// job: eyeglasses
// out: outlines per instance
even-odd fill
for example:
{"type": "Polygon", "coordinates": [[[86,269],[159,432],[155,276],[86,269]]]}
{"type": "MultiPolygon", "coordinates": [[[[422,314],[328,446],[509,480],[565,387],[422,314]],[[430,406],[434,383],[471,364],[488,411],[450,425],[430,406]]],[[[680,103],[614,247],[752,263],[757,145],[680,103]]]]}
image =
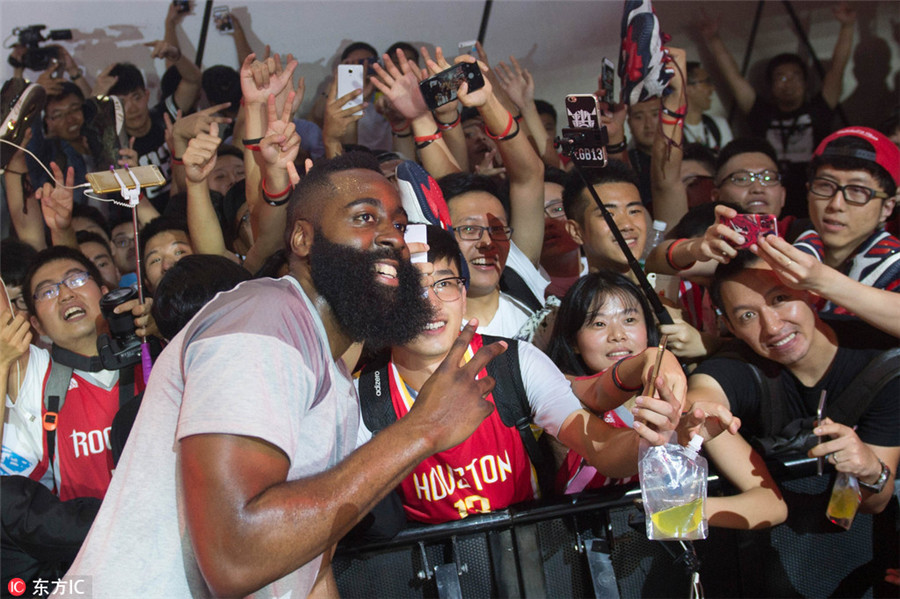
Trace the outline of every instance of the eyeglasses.
{"type": "Polygon", "coordinates": [[[27,311],[27,304],[24,297],[25,296],[21,296],[21,295],[15,298],[11,298],[10,300],[15,307],[19,310],[23,311],[27,311]]]}
{"type": "Polygon", "coordinates": [[[82,271],[71,274],[57,283],[48,283],[41,286],[35,291],[33,298],[36,301],[50,300],[57,297],[61,286],[64,285],[70,289],[76,289],[84,286],[91,277],[87,271],[82,271]]]}
{"type": "Polygon", "coordinates": [[[545,214],[548,218],[555,219],[565,219],[566,216],[563,204],[561,201],[556,201],[545,206],[544,210],[545,214]]]}
{"type": "Polygon", "coordinates": [[[822,198],[832,198],[838,191],[842,192],[845,200],[848,204],[859,205],[864,205],[875,198],[886,198],[890,196],[887,193],[878,191],[864,186],[856,185],[849,185],[841,186],[832,181],[820,178],[816,178],[809,183],[808,188],[812,195],[822,198]]]}
{"type": "Polygon", "coordinates": [[[726,176],[719,184],[720,188],[727,180],[733,184],[740,187],[749,187],[754,181],[758,181],[762,186],[767,187],[776,186],[780,184],[781,176],[779,172],[766,169],[758,172],[753,172],[745,170],[736,171],[726,176]]]}
{"type": "Polygon", "coordinates": [[[462,277],[448,277],[437,281],[430,286],[436,297],[445,302],[449,302],[454,301],[460,298],[462,294],[462,289],[466,283],[466,279],[462,277]]]}
{"type": "Polygon", "coordinates": [[[77,113],[82,113],[83,111],[82,105],[79,105],[66,110],[55,112],[46,116],[47,120],[54,121],[66,118],[71,115],[77,113]]]}
{"type": "Polygon", "coordinates": [[[123,235],[113,237],[112,241],[115,246],[119,248],[123,248],[132,247],[134,244],[134,237],[123,235]]]}
{"type": "Polygon", "coordinates": [[[473,241],[479,241],[482,237],[486,230],[493,241],[508,241],[511,237],[513,230],[510,226],[493,226],[489,227],[470,225],[464,225],[453,228],[460,240],[473,241]]]}

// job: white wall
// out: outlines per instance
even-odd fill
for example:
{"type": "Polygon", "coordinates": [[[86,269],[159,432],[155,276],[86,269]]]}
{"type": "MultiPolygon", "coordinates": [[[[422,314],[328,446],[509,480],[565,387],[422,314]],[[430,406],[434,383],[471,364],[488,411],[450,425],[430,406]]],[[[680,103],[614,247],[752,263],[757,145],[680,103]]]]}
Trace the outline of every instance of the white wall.
{"type": "MultiPolygon", "coordinates": [[[[301,62],[299,73],[307,78],[305,109],[340,49],[351,40],[364,40],[383,50],[396,40],[435,44],[454,49],[459,41],[476,38],[484,5],[481,0],[421,1],[280,1],[232,0],[229,6],[242,22],[254,49],[261,50],[267,42],[282,53],[293,52],[301,62]]],[[[496,0],[493,5],[485,44],[493,62],[515,54],[532,72],[537,82],[537,95],[561,107],[565,93],[593,92],[602,56],[617,57],[622,2],[496,0]]],[[[0,31],[6,37],[14,26],[44,23],[49,29],[72,28],[76,39],[64,45],[85,68],[90,82],[111,61],[131,61],[146,71],[149,86],[156,88],[161,61],[153,62],[142,43],[161,38],[168,3],[159,1],[87,0],[1,0],[0,5],[0,31]]],[[[876,122],[897,100],[895,80],[900,69],[900,54],[890,23],[897,18],[896,1],[853,2],[860,16],[856,42],[863,38],[862,59],[848,66],[844,89],[850,114],[868,113],[866,120],[876,122]],[[857,89],[857,76],[867,84],[857,89]]],[[[699,9],[723,16],[723,37],[740,64],[757,3],[753,1],[710,2],[659,0],[654,4],[664,30],[673,36],[672,44],[687,47],[689,58],[698,57],[697,46],[691,36],[692,24],[699,9]]],[[[803,51],[780,1],[767,2],[753,54],[754,74],[762,60],[784,51],[803,51]]],[[[831,17],[832,2],[800,1],[792,3],[808,30],[816,51],[823,61],[830,57],[838,26],[831,17]]],[[[232,39],[210,27],[204,60],[205,66],[222,64],[238,67],[232,39]]],[[[203,6],[201,2],[181,25],[182,50],[193,55],[199,37],[203,6]]],[[[0,75],[5,80],[12,72],[4,60],[0,75]]]]}

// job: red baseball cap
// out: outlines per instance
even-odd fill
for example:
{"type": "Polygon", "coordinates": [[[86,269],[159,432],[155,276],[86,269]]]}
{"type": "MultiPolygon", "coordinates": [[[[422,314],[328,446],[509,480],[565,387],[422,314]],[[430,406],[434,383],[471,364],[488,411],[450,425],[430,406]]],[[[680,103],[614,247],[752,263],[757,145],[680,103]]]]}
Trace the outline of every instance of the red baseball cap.
{"type": "Polygon", "coordinates": [[[885,135],[873,129],[865,127],[849,127],[837,131],[824,138],[814,152],[814,158],[821,156],[825,157],[834,156],[851,157],[871,162],[881,166],[893,180],[896,186],[900,187],[900,149],[885,135]],[[872,146],[873,151],[856,148],[838,147],[828,147],[834,140],[848,136],[858,137],[865,140],[872,146]]]}

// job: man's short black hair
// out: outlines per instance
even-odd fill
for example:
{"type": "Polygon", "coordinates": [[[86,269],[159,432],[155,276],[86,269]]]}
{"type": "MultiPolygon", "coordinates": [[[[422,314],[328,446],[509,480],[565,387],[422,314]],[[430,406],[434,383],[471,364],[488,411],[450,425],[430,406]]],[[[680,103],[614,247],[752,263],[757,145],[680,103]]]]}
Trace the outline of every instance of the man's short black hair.
{"type": "Polygon", "coordinates": [[[724,282],[734,279],[747,268],[751,267],[761,261],[762,259],[748,250],[738,250],[736,257],[726,264],[719,264],[715,271],[709,291],[711,300],[720,313],[727,319],[728,315],[722,299],[721,291],[721,287],[724,282]]]}
{"type": "Polygon", "coordinates": [[[741,137],[733,140],[721,149],[717,157],[715,167],[715,176],[717,180],[725,174],[719,174],[722,167],[732,158],[737,155],[751,153],[761,153],[767,155],[777,167],[778,159],[775,150],[771,144],[765,139],[753,137],[741,137]]]}
{"type": "Polygon", "coordinates": [[[538,99],[534,100],[537,110],[538,114],[545,114],[551,116],[554,122],[558,122],[557,112],[553,105],[546,101],[538,99]]]}
{"type": "Polygon", "coordinates": [[[569,174],[557,167],[547,166],[544,171],[544,182],[555,183],[565,188],[569,178],[569,174]]]}
{"type": "Polygon", "coordinates": [[[804,83],[808,82],[808,70],[806,65],[802,58],[798,55],[793,53],[782,53],[769,60],[766,67],[766,81],[771,86],[773,82],[772,79],[775,69],[786,64],[794,64],[798,66],[801,71],[804,83]]]}
{"type": "Polygon", "coordinates": [[[72,217],[74,218],[78,217],[85,218],[93,222],[105,232],[109,235],[110,229],[109,224],[106,218],[100,210],[94,206],[87,204],[74,204],[72,212],[72,217]]]}
{"type": "Polygon", "coordinates": [[[115,95],[117,96],[126,95],[136,90],[145,90],[146,88],[144,77],[139,69],[134,64],[128,63],[117,63],[111,70],[109,75],[113,77],[117,77],[117,81],[109,91],[107,95],[115,95]]]}
{"type": "MultiPolygon", "coordinates": [[[[185,233],[189,237],[189,230],[186,222],[183,220],[166,216],[160,216],[148,222],[140,231],[139,236],[139,255],[141,259],[142,270],[144,270],[145,250],[148,242],[154,237],[166,231],[180,231],[185,233]]],[[[140,274],[144,275],[145,271],[140,274]]]]}
{"type": "Polygon", "coordinates": [[[55,261],[64,260],[71,260],[81,264],[98,286],[104,285],[104,281],[98,269],[92,261],[79,251],[67,246],[54,245],[41,251],[35,256],[26,273],[23,283],[23,293],[29,313],[35,315],[34,291],[32,285],[35,274],[42,266],[55,261]]]}
{"type": "Polygon", "coordinates": [[[354,42],[347,46],[342,52],[340,58],[341,61],[345,60],[350,54],[358,50],[364,50],[370,52],[373,57],[378,57],[378,51],[372,46],[365,42],[357,41],[359,42],[354,42]]]}
{"type": "Polygon", "coordinates": [[[681,239],[699,237],[703,236],[708,228],[716,222],[715,208],[720,205],[728,206],[740,213],[744,212],[743,208],[735,204],[728,202],[719,201],[715,202],[706,202],[690,208],[682,217],[674,227],[665,233],[665,239],[681,239]]]}
{"type": "Polygon", "coordinates": [[[427,255],[429,262],[433,263],[442,259],[449,259],[455,266],[460,276],[464,276],[463,261],[458,242],[453,234],[445,230],[441,227],[429,224],[427,227],[427,241],[429,248],[427,255]]]}
{"type": "Polygon", "coordinates": [[[510,207],[508,185],[505,181],[501,183],[489,176],[465,172],[459,172],[446,175],[437,181],[445,199],[448,204],[455,198],[465,193],[479,191],[487,193],[497,198],[502,205],[508,219],[510,218],[510,207]]]}
{"type": "MultiPolygon", "coordinates": [[[[873,161],[848,155],[826,154],[814,156],[809,165],[808,176],[810,181],[816,176],[818,169],[824,166],[829,166],[841,170],[861,170],[869,173],[875,178],[881,189],[891,197],[895,195],[897,188],[896,184],[885,168],[873,161]]],[[[866,140],[857,136],[849,135],[832,140],[827,146],[827,150],[861,150],[875,155],[875,148],[866,140]]]]}
{"type": "Polygon", "coordinates": [[[22,285],[30,265],[37,256],[39,252],[31,245],[13,238],[5,238],[0,243],[0,274],[8,288],[22,285]]]}
{"type": "Polygon", "coordinates": [[[418,64],[420,57],[418,50],[410,43],[403,41],[398,41],[391,45],[386,52],[393,61],[396,57],[396,50],[401,49],[406,54],[410,54],[415,58],[411,59],[418,64]]]}
{"type": "Polygon", "coordinates": [[[242,267],[224,256],[199,254],[186,256],[177,262],[164,274],[155,291],[151,311],[160,332],[165,339],[171,340],[203,306],[219,292],[230,290],[239,283],[250,279],[250,273],[242,267]]]}
{"type": "Polygon", "coordinates": [[[202,87],[211,105],[216,105],[227,102],[231,102],[231,110],[236,113],[242,96],[239,72],[232,68],[224,65],[215,65],[203,71],[201,82],[202,87]]]}
{"type": "Polygon", "coordinates": [[[382,175],[379,163],[373,153],[355,151],[339,155],[329,160],[317,161],[314,166],[301,180],[292,193],[287,208],[286,226],[284,236],[285,246],[290,249],[292,235],[296,221],[302,219],[312,220],[314,224],[318,224],[317,215],[321,210],[322,195],[329,195],[336,190],[330,176],[338,172],[357,169],[371,170],[382,175]]]}
{"type": "MultiPolygon", "coordinates": [[[[583,225],[583,217],[587,206],[595,204],[593,198],[586,194],[581,193],[587,189],[584,180],[579,176],[570,176],[563,191],[563,201],[566,217],[583,225]]],[[[638,179],[633,169],[623,162],[616,160],[610,160],[605,168],[592,170],[587,173],[587,177],[593,187],[611,183],[628,183],[639,189],[638,179]]]]}
{"type": "Polygon", "coordinates": [[[708,169],[713,177],[716,172],[716,154],[709,148],[700,143],[690,143],[684,144],[682,161],[692,160],[698,162],[708,169]]]}
{"type": "Polygon", "coordinates": [[[475,119],[482,119],[480,112],[474,107],[463,107],[460,113],[460,117],[461,123],[465,123],[467,121],[475,119]]]}
{"type": "Polygon", "coordinates": [[[79,245],[85,243],[93,242],[99,244],[106,249],[111,256],[112,252],[108,241],[96,232],[88,230],[76,231],[76,241],[79,245]]]}
{"type": "Polygon", "coordinates": [[[72,95],[76,96],[83,102],[85,98],[81,89],[75,84],[70,81],[62,81],[59,93],[47,96],[45,102],[45,111],[48,104],[62,100],[72,95]]]}

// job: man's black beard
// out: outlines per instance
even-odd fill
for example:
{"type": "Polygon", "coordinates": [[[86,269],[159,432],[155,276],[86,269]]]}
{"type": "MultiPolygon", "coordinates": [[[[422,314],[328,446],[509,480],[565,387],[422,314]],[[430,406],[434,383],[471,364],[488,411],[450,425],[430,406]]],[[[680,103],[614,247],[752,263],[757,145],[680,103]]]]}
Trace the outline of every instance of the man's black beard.
{"type": "Polygon", "coordinates": [[[311,276],[316,289],[328,303],[339,325],[355,341],[362,341],[376,348],[401,345],[415,338],[424,328],[431,318],[431,307],[419,284],[419,271],[399,251],[388,248],[381,250],[365,251],[332,242],[317,228],[310,254],[311,276]],[[375,263],[385,259],[394,261],[397,265],[398,287],[392,287],[376,282],[375,263]]]}

